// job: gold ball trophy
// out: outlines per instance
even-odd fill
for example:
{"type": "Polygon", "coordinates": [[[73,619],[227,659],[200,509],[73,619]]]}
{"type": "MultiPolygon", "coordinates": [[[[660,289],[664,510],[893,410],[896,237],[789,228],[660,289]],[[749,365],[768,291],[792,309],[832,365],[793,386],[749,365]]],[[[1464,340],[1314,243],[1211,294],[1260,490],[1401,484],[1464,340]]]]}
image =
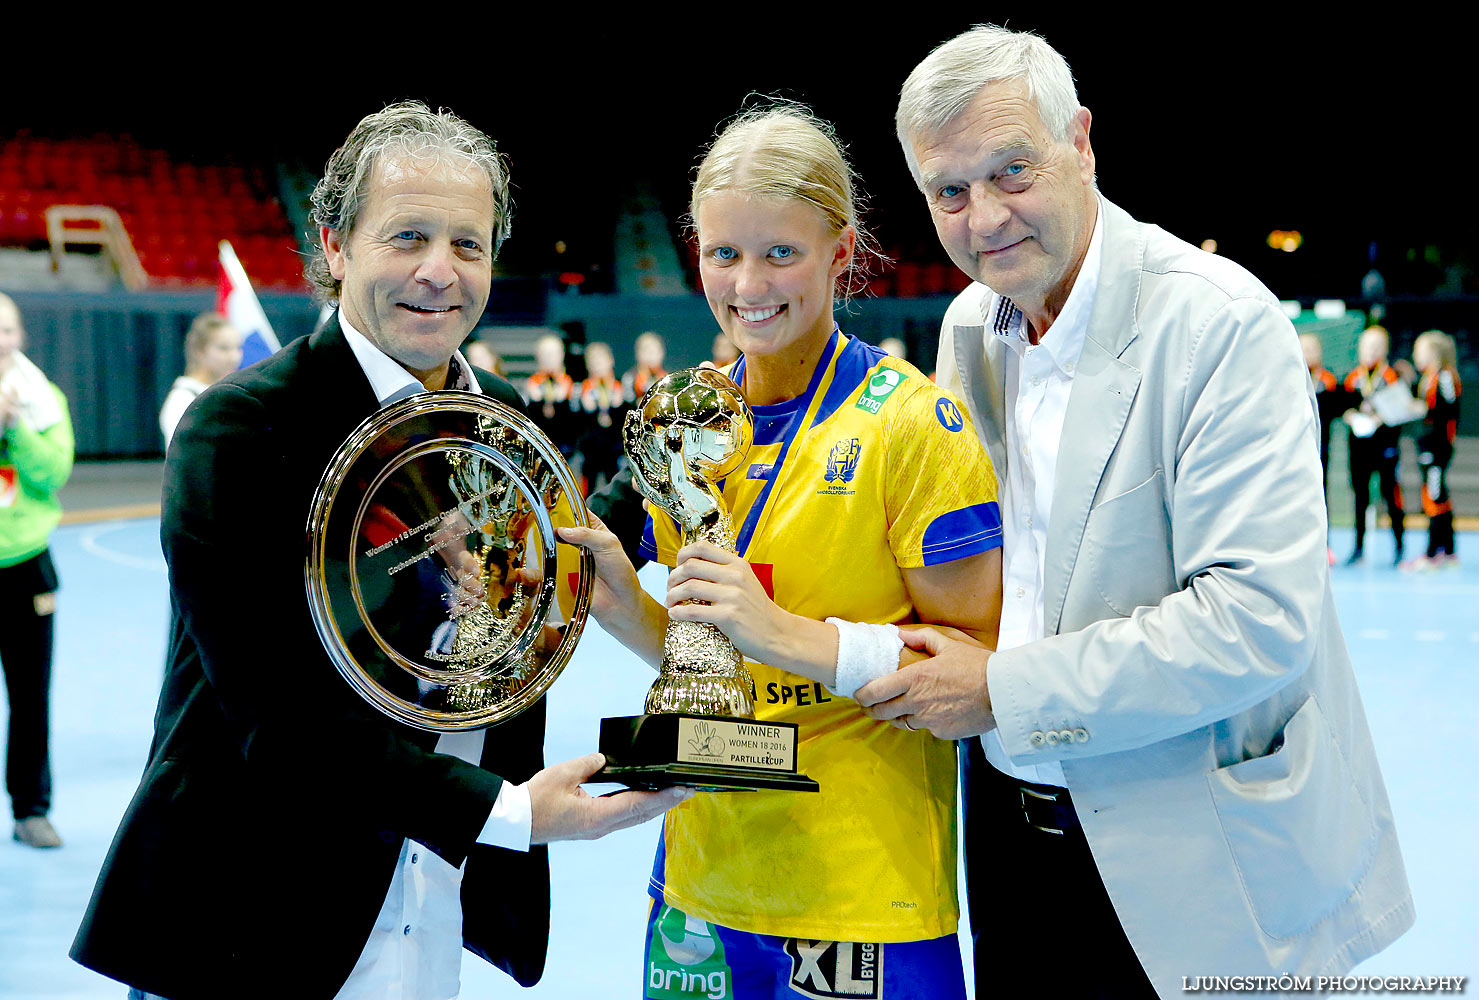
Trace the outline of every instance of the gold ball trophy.
{"type": "MultiPolygon", "coordinates": [[[[602,719],[599,748],[608,761],[601,775],[634,787],[693,786],[707,790],[818,790],[817,782],[796,771],[797,725],[754,721],[755,684],[739,652],[719,628],[706,622],[673,621],[668,623],[659,675],[647,694],[644,715],[602,719]]],[[[655,508],[671,516],[680,528],[683,545],[702,539],[735,553],[735,530],[717,483],[742,467],[753,438],[753,416],[738,385],[717,370],[694,368],[672,372],[656,382],[625,421],[622,434],[634,484],[655,508]]]]}

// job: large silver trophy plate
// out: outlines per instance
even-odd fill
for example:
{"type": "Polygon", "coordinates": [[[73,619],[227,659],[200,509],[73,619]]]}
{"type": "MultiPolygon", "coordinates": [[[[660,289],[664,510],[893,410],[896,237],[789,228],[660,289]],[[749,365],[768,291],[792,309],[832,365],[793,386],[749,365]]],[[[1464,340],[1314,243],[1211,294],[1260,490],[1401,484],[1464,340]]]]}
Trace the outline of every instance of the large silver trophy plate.
{"type": "Polygon", "coordinates": [[[516,716],[542,696],[569,660],[586,618],[595,565],[589,551],[558,541],[555,528],[588,524],[578,485],[555,445],[525,416],[488,396],[445,390],[414,396],[378,411],[351,434],[331,461],[315,495],[308,523],[307,591],[315,625],[333,663],[353,688],[384,714],[423,731],[451,732],[483,728],[516,716]]]}

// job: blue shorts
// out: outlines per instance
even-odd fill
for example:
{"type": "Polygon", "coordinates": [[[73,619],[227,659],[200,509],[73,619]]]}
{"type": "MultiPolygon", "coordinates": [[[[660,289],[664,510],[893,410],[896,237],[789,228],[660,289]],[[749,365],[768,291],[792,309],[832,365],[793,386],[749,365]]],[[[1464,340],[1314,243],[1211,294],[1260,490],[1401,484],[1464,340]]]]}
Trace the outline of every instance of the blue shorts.
{"type": "Polygon", "coordinates": [[[651,1000],[796,1000],[800,997],[833,1000],[965,1000],[966,993],[958,938],[954,935],[916,942],[889,943],[835,942],[785,938],[736,930],[690,917],[654,898],[650,909],[644,959],[644,998],[651,1000]]]}

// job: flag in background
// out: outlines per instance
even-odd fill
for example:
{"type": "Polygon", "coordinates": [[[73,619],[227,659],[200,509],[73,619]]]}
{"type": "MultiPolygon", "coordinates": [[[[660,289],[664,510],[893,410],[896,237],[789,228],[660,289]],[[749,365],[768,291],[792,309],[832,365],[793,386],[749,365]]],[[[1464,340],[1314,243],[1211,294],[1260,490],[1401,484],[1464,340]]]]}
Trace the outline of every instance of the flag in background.
{"type": "Polygon", "coordinates": [[[243,336],[241,367],[246,367],[275,353],[281,346],[270,325],[242,266],[229,242],[222,239],[219,245],[220,273],[218,284],[216,307],[243,336]]]}

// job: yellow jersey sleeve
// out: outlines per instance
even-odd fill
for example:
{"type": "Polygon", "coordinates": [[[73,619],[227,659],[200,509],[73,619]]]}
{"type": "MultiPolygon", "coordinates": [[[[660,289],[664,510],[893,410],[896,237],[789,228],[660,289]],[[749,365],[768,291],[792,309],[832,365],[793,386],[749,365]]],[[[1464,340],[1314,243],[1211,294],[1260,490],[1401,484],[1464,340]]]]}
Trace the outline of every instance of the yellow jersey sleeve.
{"type": "Polygon", "coordinates": [[[935,565],[987,551],[1002,544],[1002,527],[998,499],[998,485],[992,464],[957,399],[920,376],[913,375],[884,409],[889,431],[884,489],[889,543],[899,567],[912,568],[935,565]]]}

